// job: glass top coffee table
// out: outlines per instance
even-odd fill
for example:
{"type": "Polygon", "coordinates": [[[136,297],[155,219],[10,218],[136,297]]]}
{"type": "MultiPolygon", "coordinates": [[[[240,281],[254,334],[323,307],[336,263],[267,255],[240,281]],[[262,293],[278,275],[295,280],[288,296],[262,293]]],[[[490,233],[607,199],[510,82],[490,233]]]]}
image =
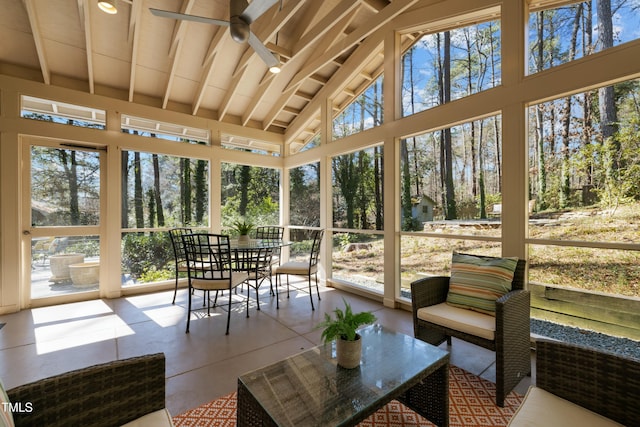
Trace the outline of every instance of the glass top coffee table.
{"type": "Polygon", "coordinates": [[[362,358],[360,366],[354,369],[345,369],[338,366],[335,357],[335,343],[318,346],[268,366],[246,373],[238,378],[237,426],[347,426],[356,425],[395,398],[439,426],[448,426],[449,421],[448,378],[449,352],[408,336],[395,332],[379,325],[372,325],[360,331],[362,338],[362,358]]]}

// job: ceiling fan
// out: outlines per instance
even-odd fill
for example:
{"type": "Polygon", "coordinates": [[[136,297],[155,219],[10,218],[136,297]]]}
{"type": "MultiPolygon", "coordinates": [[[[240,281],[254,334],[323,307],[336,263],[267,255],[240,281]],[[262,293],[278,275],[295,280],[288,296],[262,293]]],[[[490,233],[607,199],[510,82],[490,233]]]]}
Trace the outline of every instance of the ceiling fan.
{"type": "Polygon", "coordinates": [[[279,72],[280,61],[258,38],[250,29],[250,24],[266,12],[269,8],[275,4],[278,0],[254,0],[250,3],[246,0],[230,0],[230,17],[229,21],[222,20],[150,8],[151,13],[156,16],[175,19],[225,26],[229,26],[231,36],[233,40],[239,43],[244,43],[248,41],[249,44],[266,64],[271,72],[275,73],[279,72]]]}

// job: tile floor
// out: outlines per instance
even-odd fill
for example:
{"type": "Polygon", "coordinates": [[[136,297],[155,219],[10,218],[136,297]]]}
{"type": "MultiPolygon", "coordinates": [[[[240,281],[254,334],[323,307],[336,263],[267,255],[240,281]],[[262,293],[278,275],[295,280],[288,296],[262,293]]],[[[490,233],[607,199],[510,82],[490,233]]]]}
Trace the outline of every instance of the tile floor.
{"type": "MultiPolygon", "coordinates": [[[[187,302],[187,290],[179,290],[175,306],[171,304],[173,291],[31,309],[0,316],[0,323],[7,323],[0,331],[0,377],[8,388],[67,371],[114,360],[155,352],[164,352],[167,360],[167,406],[171,414],[176,414],[236,390],[238,376],[245,372],[271,363],[319,344],[321,331],[315,328],[326,313],[343,304],[342,297],[350,302],[354,311],[371,310],[377,317],[379,323],[411,336],[413,332],[411,313],[387,308],[379,303],[331,288],[321,287],[321,302],[314,298],[317,310],[311,311],[308,293],[292,291],[290,299],[280,294],[280,309],[276,311],[276,299],[270,296],[268,286],[261,287],[261,310],[257,312],[254,296],[250,299],[249,318],[245,317],[245,303],[232,306],[230,334],[225,336],[226,310],[219,308],[213,309],[211,317],[206,317],[206,311],[192,314],[190,333],[185,333],[187,302]]],[[[490,380],[495,380],[495,355],[488,350],[454,339],[451,349],[451,363],[490,380]]],[[[532,379],[527,376],[515,390],[524,394],[532,379]]],[[[195,294],[194,307],[202,307],[202,294],[195,294]]]]}

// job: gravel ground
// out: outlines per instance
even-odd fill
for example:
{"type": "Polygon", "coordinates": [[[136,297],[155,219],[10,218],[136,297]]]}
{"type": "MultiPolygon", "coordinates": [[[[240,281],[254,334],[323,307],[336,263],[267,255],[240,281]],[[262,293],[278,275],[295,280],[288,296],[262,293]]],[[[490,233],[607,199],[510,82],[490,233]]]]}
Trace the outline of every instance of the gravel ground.
{"type": "Polygon", "coordinates": [[[611,352],[640,360],[640,342],[625,338],[611,336],[597,332],[577,328],[536,319],[531,319],[531,333],[562,341],[568,342],[611,352]]]}

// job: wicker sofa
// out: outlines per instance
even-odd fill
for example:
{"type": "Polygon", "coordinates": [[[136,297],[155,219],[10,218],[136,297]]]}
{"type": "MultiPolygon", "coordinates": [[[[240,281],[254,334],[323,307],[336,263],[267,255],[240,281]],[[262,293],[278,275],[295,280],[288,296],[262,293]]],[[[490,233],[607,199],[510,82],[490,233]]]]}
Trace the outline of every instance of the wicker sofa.
{"type": "Polygon", "coordinates": [[[13,407],[13,419],[16,426],[56,427],[83,426],[109,427],[122,425],[135,426],[173,426],[172,420],[165,406],[165,357],[163,353],[158,353],[114,361],[68,372],[8,390],[7,395],[13,407]]]}
{"type": "Polygon", "coordinates": [[[546,340],[538,340],[536,344],[536,385],[530,387],[522,404],[508,425],[514,427],[526,426],[530,427],[539,426],[549,427],[558,426],[600,427],[609,426],[637,426],[640,421],[640,361],[576,345],[546,340]]]}
{"type": "MultiPolygon", "coordinates": [[[[521,259],[517,263],[510,291],[496,301],[495,317],[446,305],[450,276],[425,277],[411,283],[412,308],[415,337],[433,345],[438,345],[446,340],[450,346],[452,336],[496,352],[496,404],[502,407],[506,396],[521,380],[531,372],[530,325],[530,292],[524,289],[524,280],[526,261],[521,259]],[[450,320],[447,324],[426,320],[433,317],[431,310],[437,311],[437,318],[450,320]]],[[[481,257],[490,260],[495,257],[481,257]]]]}

